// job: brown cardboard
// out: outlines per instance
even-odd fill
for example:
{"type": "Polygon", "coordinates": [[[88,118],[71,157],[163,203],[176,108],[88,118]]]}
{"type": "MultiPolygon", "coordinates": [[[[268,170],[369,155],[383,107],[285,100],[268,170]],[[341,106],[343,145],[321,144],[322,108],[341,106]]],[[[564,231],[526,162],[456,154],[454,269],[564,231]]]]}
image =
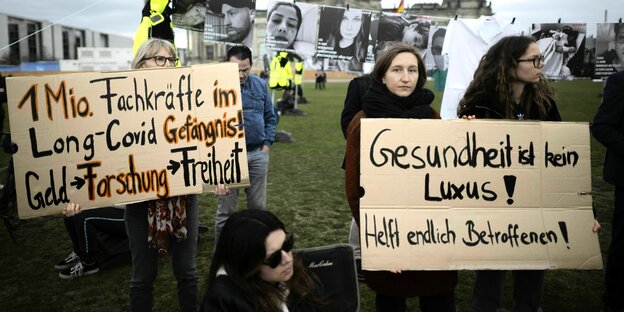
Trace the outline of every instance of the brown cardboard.
{"type": "Polygon", "coordinates": [[[213,65],[99,73],[85,73],[32,77],[7,78],[8,102],[12,140],[19,147],[14,159],[19,218],[27,218],[58,213],[61,207],[70,202],[80,203],[84,209],[146,200],[167,196],[201,193],[222,182],[234,187],[249,185],[244,136],[241,94],[236,64],[226,63],[213,65]],[[127,185],[137,186],[139,179],[143,184],[142,192],[136,187],[123,187],[122,182],[131,170],[132,166],[137,174],[127,185]],[[188,132],[206,134],[199,138],[188,138],[188,132]],[[137,178],[142,172],[151,178],[137,178]]]}
{"type": "Polygon", "coordinates": [[[362,123],[361,144],[361,184],[366,194],[360,199],[360,228],[363,268],[369,270],[544,269],[601,269],[602,263],[597,236],[592,230],[593,221],[591,191],[589,130],[587,123],[472,120],[363,119],[362,123]],[[479,156],[474,163],[468,162],[468,150],[479,156]],[[461,156],[456,166],[453,149],[461,156]],[[441,153],[427,153],[427,149],[441,153]]]}

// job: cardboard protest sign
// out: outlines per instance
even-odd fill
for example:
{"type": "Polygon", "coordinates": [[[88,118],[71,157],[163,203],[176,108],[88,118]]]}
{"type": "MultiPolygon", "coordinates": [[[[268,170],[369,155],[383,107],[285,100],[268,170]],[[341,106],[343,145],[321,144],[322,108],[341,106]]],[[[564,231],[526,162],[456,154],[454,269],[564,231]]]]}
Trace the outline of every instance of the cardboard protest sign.
{"type": "Polygon", "coordinates": [[[360,200],[360,228],[363,268],[370,270],[402,269],[407,270],[503,269],[599,269],[602,265],[597,235],[592,232],[593,220],[591,190],[589,132],[587,123],[492,121],[374,119],[364,119],[361,130],[361,184],[365,194],[360,200]]]}
{"type": "Polygon", "coordinates": [[[7,82],[9,93],[8,102],[12,139],[19,150],[13,155],[19,218],[28,218],[56,213],[69,202],[79,203],[86,208],[91,208],[201,192],[214,188],[218,183],[244,187],[249,184],[243,124],[242,105],[237,65],[232,63],[201,65],[189,67],[100,73],[85,73],[49,76],[9,78],[7,82]]]}

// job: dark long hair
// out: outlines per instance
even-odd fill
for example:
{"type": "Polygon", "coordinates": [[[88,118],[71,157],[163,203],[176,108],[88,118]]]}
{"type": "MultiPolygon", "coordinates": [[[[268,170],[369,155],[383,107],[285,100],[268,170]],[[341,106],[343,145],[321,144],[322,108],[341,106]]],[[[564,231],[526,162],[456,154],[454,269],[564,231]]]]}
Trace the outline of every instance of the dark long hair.
{"type": "Polygon", "coordinates": [[[399,54],[405,52],[411,53],[416,56],[418,63],[418,73],[419,75],[416,87],[416,91],[425,85],[427,77],[426,72],[426,68],[424,63],[421,57],[416,48],[406,43],[396,43],[391,46],[384,51],[377,59],[372,72],[373,77],[380,83],[395,57],[399,54]]]}
{"type": "Polygon", "coordinates": [[[321,301],[315,297],[316,280],[304,268],[299,258],[294,256],[293,263],[293,276],[286,284],[289,291],[287,298],[285,289],[281,288],[278,284],[265,281],[259,277],[258,271],[266,256],[265,241],[271,232],[281,229],[286,232],[284,225],[275,215],[267,211],[255,209],[247,209],[235,213],[229,217],[227,222],[223,229],[218,241],[210,268],[208,279],[208,290],[213,283],[220,268],[225,269],[229,278],[243,291],[255,306],[257,311],[281,311],[278,303],[284,301],[290,308],[292,303],[307,300],[313,303],[320,303],[321,301]]]}
{"type": "Polygon", "coordinates": [[[295,3],[285,2],[276,2],[267,15],[267,22],[270,21],[271,16],[274,11],[280,6],[287,6],[292,7],[295,9],[298,21],[297,24],[297,34],[298,34],[300,27],[302,23],[302,16],[301,9],[295,3]]]}
{"type": "MultiPolygon", "coordinates": [[[[514,101],[513,96],[513,82],[517,80],[516,71],[518,64],[518,60],[527,50],[530,45],[535,42],[534,38],[523,36],[510,36],[502,39],[490,48],[480,61],[473,78],[458,106],[458,116],[466,115],[462,112],[483,104],[484,99],[490,99],[494,107],[490,107],[508,119],[512,118],[514,101]]],[[[546,80],[542,74],[539,82],[525,85],[520,102],[526,108],[526,112],[529,116],[532,109],[538,109],[541,119],[545,118],[550,107],[550,100],[554,94],[554,89],[548,85],[546,80]]]]}
{"type": "MultiPolygon", "coordinates": [[[[365,29],[370,27],[369,19],[365,18],[363,10],[362,13],[362,22],[358,33],[354,39],[354,44],[353,59],[358,62],[365,62],[368,46],[368,37],[365,33],[365,29]]],[[[331,30],[328,36],[328,46],[337,47],[342,37],[340,30],[345,11],[344,9],[330,8],[335,12],[330,20],[332,24],[330,28],[331,30]]]]}

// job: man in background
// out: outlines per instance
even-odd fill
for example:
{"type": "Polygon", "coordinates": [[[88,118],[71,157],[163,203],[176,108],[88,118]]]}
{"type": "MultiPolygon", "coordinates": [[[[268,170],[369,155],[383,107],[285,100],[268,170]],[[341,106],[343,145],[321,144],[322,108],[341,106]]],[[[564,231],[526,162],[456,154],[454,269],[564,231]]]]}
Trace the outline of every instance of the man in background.
{"type": "Polygon", "coordinates": [[[603,93],[603,99],[591,126],[591,131],[594,137],[607,148],[604,164],[603,179],[615,187],[611,242],[608,250],[605,268],[605,292],[603,296],[604,307],[603,312],[624,312],[624,187],[624,71],[620,71],[608,77],[603,93]]]}
{"type": "MultiPolygon", "coordinates": [[[[266,83],[262,78],[250,73],[252,62],[252,52],[247,46],[240,46],[231,47],[227,53],[227,61],[238,64],[240,84],[243,106],[244,126],[250,186],[245,189],[247,196],[247,208],[266,210],[267,194],[267,179],[269,163],[269,151],[275,137],[276,118],[272,101],[266,83]]],[[[215,241],[218,241],[221,231],[230,215],[234,213],[237,205],[238,189],[230,189],[227,194],[219,197],[215,221],[215,241]]]]}

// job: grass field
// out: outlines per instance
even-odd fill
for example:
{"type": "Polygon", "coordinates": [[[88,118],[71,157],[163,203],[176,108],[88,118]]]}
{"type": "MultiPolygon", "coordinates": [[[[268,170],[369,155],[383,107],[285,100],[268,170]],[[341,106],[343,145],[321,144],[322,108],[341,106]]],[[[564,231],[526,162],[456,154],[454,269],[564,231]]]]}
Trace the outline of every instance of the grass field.
{"type": "MultiPolygon", "coordinates": [[[[324,91],[313,90],[313,84],[305,84],[305,95],[311,103],[299,106],[308,114],[304,117],[283,116],[277,129],[291,132],[297,140],[294,144],[275,144],[271,151],[268,196],[269,209],[278,215],[297,237],[297,248],[347,242],[350,218],[343,188],[343,171],[340,167],[344,151],[344,140],[340,131],[339,120],[347,82],[330,83],[324,91]]],[[[69,281],[59,279],[53,267],[54,263],[67,255],[72,248],[60,216],[50,216],[22,221],[16,232],[17,244],[13,244],[7,232],[0,225],[0,278],[2,285],[0,293],[0,311],[124,311],[128,309],[128,288],[131,271],[128,264],[101,271],[97,274],[69,281]]],[[[542,306],[544,311],[599,311],[601,307],[600,296],[603,289],[603,271],[556,270],[547,272],[542,306]]],[[[602,84],[588,81],[553,83],[558,90],[558,106],[565,121],[590,121],[599,106],[602,84]]],[[[604,148],[592,138],[592,178],[594,199],[603,228],[599,238],[604,257],[609,242],[613,195],[613,188],[602,181],[601,177],[604,148]]],[[[202,292],[213,246],[213,226],[216,203],[214,196],[206,194],[200,197],[200,221],[210,227],[210,231],[200,235],[200,246],[197,261],[202,292]]],[[[160,264],[160,273],[155,285],[155,311],[177,311],[176,289],[169,258],[163,258],[160,264]]],[[[471,271],[462,271],[456,293],[457,311],[469,311],[473,277],[471,271]]],[[[361,311],[374,311],[374,295],[364,284],[360,284],[361,311]]],[[[509,284],[505,294],[505,311],[511,311],[509,284]]],[[[408,311],[419,311],[417,299],[409,299],[408,311]]],[[[435,107],[439,107],[441,94],[437,94],[435,107]]],[[[240,207],[246,202],[242,198],[240,207]]]]}

